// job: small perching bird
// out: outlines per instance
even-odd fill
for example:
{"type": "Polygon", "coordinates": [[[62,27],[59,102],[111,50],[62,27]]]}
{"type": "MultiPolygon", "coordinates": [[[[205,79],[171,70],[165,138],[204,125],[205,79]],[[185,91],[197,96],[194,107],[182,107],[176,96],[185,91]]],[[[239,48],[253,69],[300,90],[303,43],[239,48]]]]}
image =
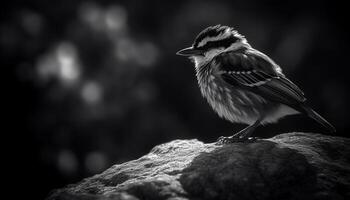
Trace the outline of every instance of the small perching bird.
{"type": "Polygon", "coordinates": [[[177,55],[187,56],[194,61],[198,83],[202,94],[219,116],[233,122],[248,124],[250,125],[232,136],[219,138],[219,143],[227,143],[241,141],[246,141],[258,125],[263,124],[272,123],[285,116],[301,113],[305,114],[315,120],[326,128],[331,132],[335,132],[335,128],[316,112],[306,105],[306,99],[303,92],[283,74],[281,68],[271,59],[266,55],[250,46],[245,37],[232,28],[227,26],[216,25],[208,28],[199,33],[191,47],[178,51],[177,55]]]}

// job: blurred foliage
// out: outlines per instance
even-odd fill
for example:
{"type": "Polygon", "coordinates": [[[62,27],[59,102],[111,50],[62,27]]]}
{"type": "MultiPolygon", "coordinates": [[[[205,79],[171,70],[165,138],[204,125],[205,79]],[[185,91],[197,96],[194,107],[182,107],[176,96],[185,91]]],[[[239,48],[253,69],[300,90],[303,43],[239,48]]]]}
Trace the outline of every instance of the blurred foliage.
{"type": "MultiPolygon", "coordinates": [[[[228,135],[240,129],[244,125],[233,125],[218,118],[201,96],[197,87],[192,63],[175,55],[176,51],[191,44],[196,35],[208,25],[223,24],[236,27],[254,47],[266,53],[282,66],[286,74],[305,91],[311,105],[337,127],[337,135],[344,136],[349,129],[346,114],[348,110],[347,59],[348,34],[346,30],[345,13],[340,11],[344,6],[328,1],[257,1],[157,1],[109,1],[51,1],[33,0],[8,2],[3,8],[1,24],[0,43],[3,65],[8,76],[14,83],[10,85],[11,118],[16,125],[16,137],[22,138],[20,145],[24,150],[17,155],[29,161],[33,176],[38,182],[32,194],[42,198],[52,189],[102,171],[113,164],[136,158],[147,152],[156,144],[180,138],[198,138],[204,141],[211,142],[221,135],[228,135]]],[[[317,124],[301,115],[281,120],[279,124],[258,128],[258,135],[264,138],[285,131],[323,131],[317,124]]]]}

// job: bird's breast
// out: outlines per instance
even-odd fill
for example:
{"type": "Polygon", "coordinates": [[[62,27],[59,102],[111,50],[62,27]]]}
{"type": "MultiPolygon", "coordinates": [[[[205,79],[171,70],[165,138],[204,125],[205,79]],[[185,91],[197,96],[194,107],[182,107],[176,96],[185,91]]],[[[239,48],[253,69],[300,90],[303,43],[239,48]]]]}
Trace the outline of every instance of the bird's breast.
{"type": "Polygon", "coordinates": [[[256,94],[251,93],[251,92],[239,89],[225,83],[221,78],[216,76],[213,74],[208,73],[206,77],[197,77],[201,92],[211,106],[218,115],[232,122],[237,122],[249,124],[253,123],[261,114],[267,105],[267,101],[262,97],[256,94]]]}

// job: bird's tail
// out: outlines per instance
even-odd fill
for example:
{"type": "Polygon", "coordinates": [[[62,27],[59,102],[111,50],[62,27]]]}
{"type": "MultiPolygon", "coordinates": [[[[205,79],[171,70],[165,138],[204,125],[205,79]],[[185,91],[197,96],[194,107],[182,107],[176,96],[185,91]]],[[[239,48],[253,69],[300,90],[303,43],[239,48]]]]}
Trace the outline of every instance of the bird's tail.
{"type": "Polygon", "coordinates": [[[308,116],[316,121],[324,127],[329,131],[332,133],[336,132],[336,131],[335,127],[326,120],[315,111],[311,108],[307,106],[302,106],[303,109],[308,116]]]}

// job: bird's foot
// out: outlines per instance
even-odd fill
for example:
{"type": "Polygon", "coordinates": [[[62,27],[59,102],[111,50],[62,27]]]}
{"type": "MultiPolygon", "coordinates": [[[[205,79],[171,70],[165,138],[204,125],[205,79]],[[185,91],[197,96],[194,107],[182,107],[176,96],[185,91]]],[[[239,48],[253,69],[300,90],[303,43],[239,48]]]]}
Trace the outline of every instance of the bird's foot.
{"type": "Polygon", "coordinates": [[[256,141],[260,138],[254,137],[246,137],[232,136],[226,137],[222,136],[218,138],[216,142],[216,145],[221,145],[235,143],[251,143],[256,141]]]}

